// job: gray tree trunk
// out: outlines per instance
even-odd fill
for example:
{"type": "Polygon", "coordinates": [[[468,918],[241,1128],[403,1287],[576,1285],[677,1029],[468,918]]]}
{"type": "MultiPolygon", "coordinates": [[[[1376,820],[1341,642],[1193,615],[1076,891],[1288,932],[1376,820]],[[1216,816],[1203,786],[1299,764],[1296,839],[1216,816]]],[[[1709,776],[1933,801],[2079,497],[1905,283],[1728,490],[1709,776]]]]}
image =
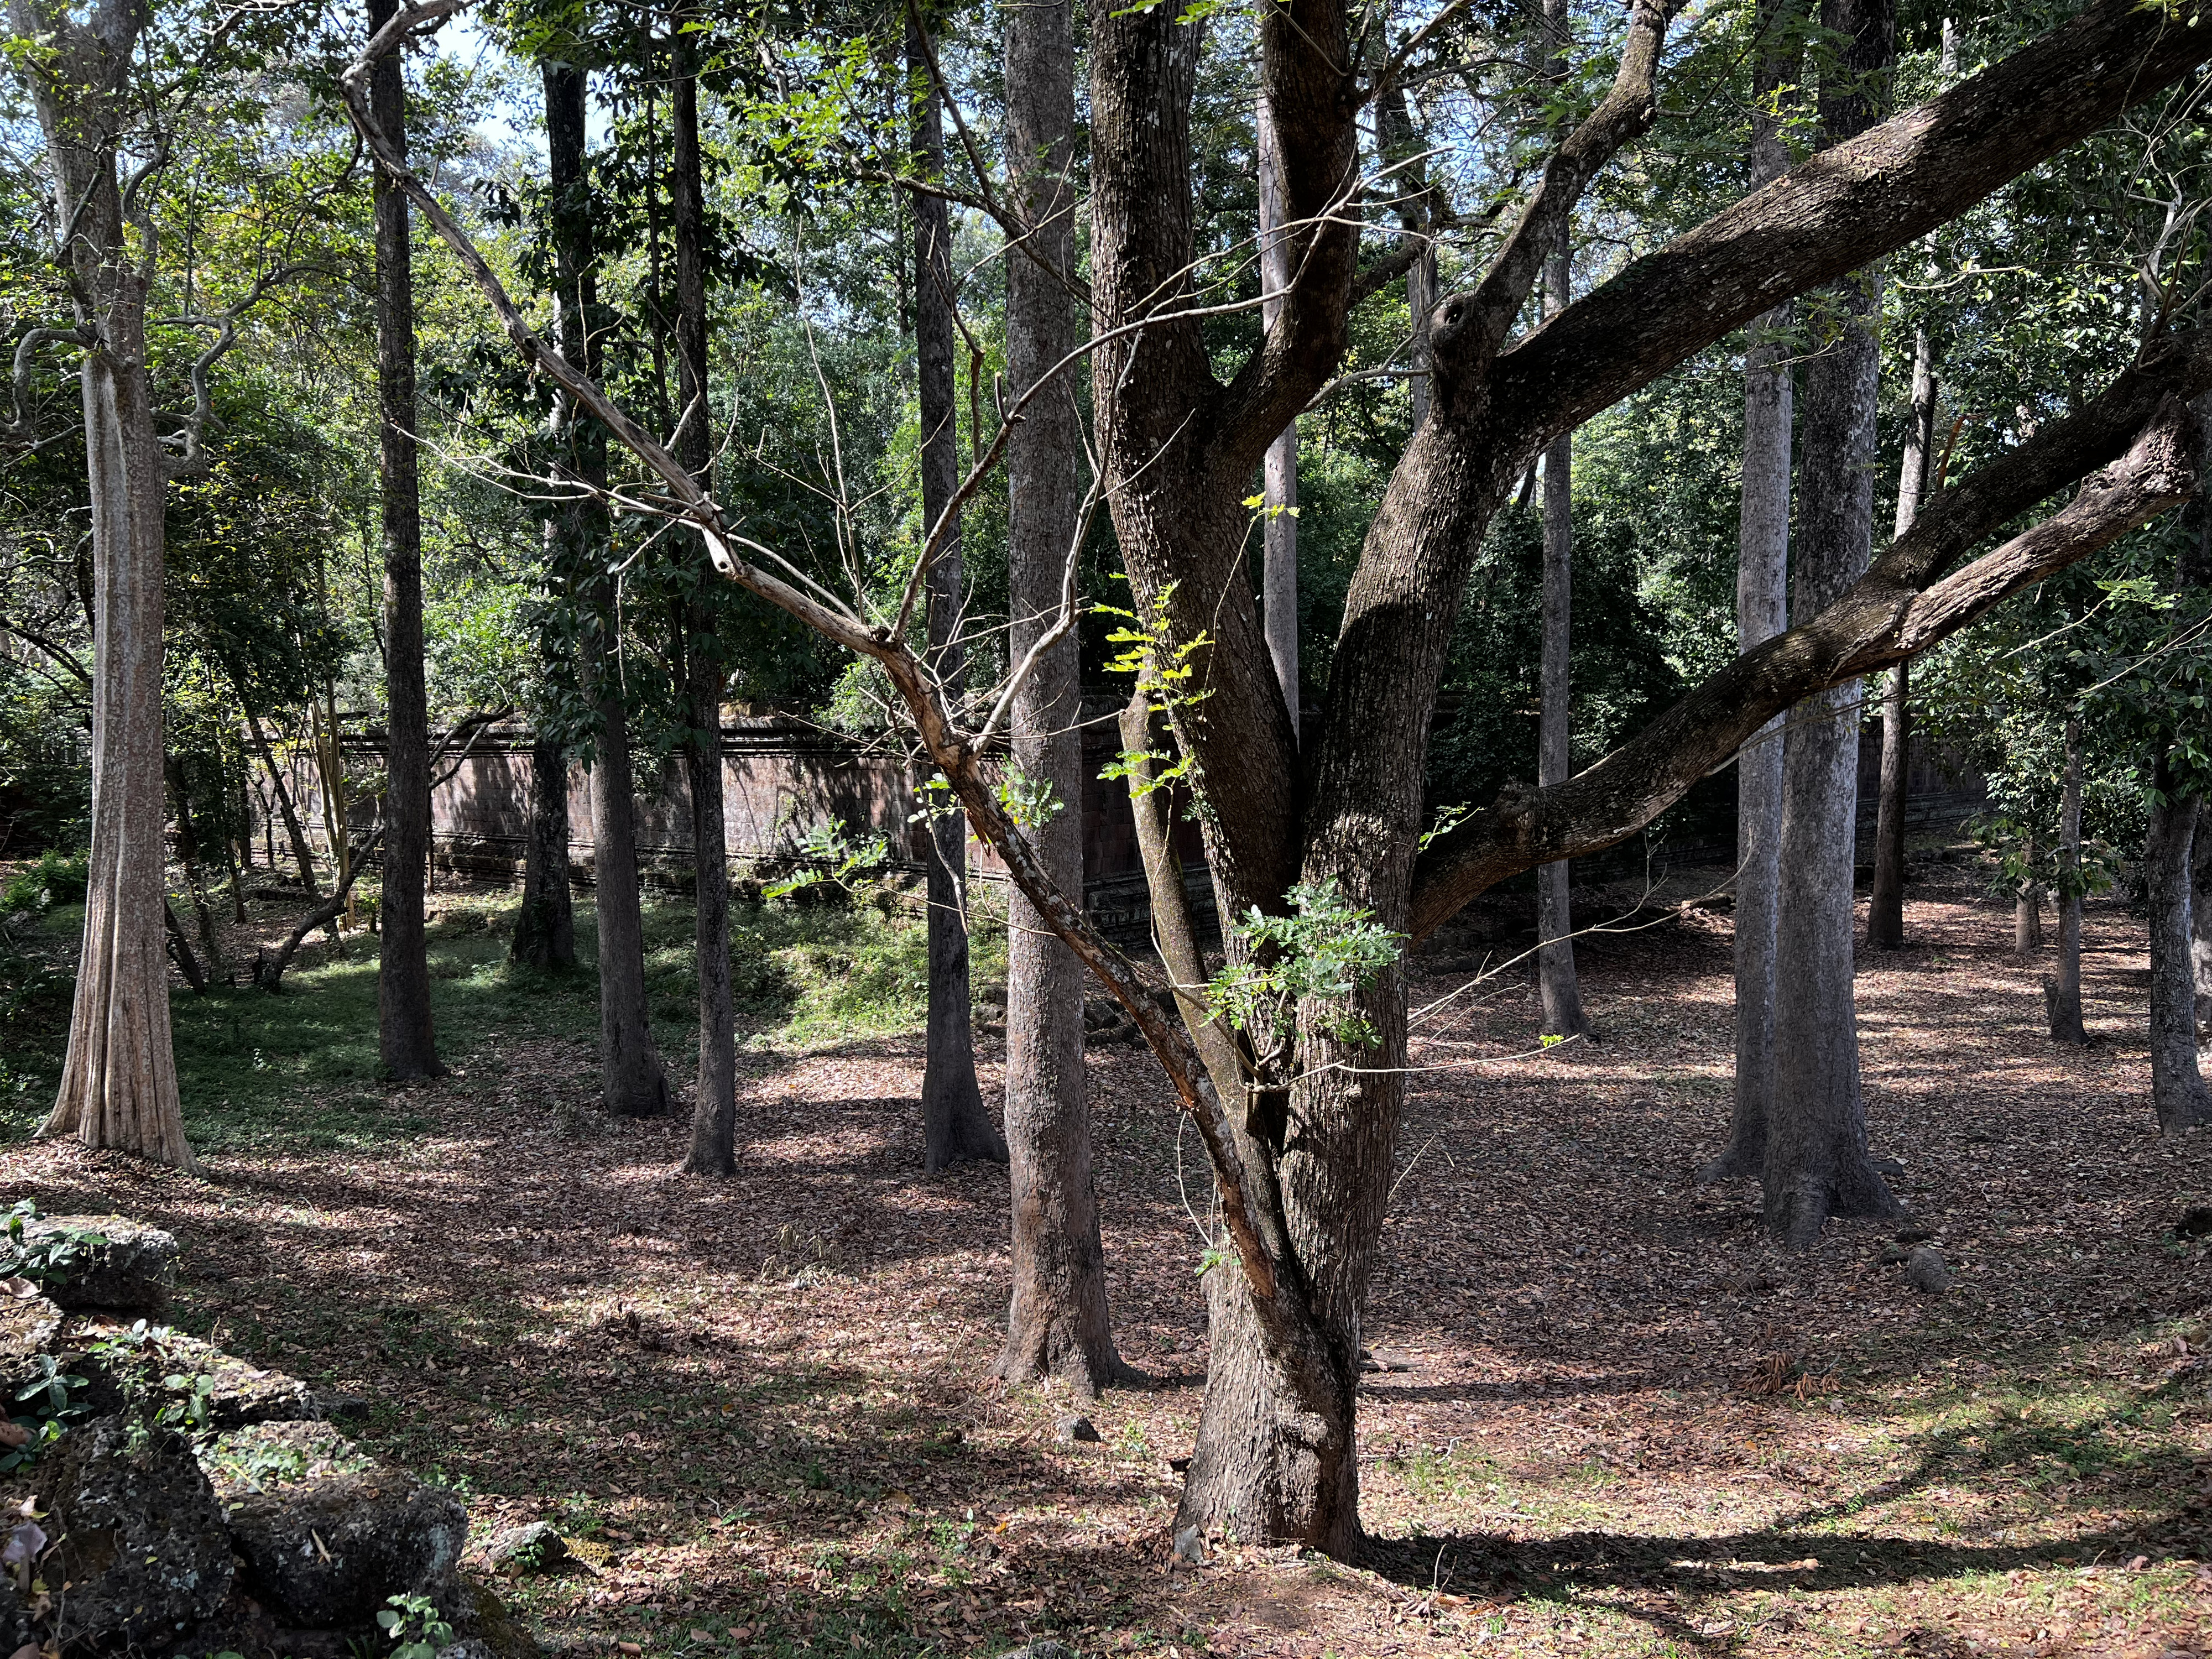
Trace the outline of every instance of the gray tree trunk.
{"type": "MultiPolygon", "coordinates": [[[[932,1173],[975,1158],[1006,1162],[1009,1151],[981,1097],[975,1071],[967,922],[967,823],[957,811],[930,819],[933,849],[927,872],[928,1001],[922,1104],[926,1169],[932,1173]]],[[[921,441],[921,476],[924,538],[951,506],[959,482],[951,228],[947,203],[940,197],[917,195],[913,200],[915,338],[921,441]]],[[[957,530],[927,576],[927,621],[931,667],[955,700],[963,678],[963,651],[956,635],[965,584],[957,530]]],[[[916,13],[908,12],[906,64],[912,86],[912,162],[921,177],[934,180],[945,175],[941,107],[916,13]]]]}
{"type": "MultiPolygon", "coordinates": [[[[425,673],[416,383],[416,376],[410,212],[404,193],[381,167],[373,174],[377,284],[378,366],[387,714],[386,785],[380,908],[380,1061],[385,1075],[398,1081],[441,1076],[446,1072],[436,1054],[427,960],[426,897],[430,823],[430,758],[425,673]]],[[[406,145],[406,99],[400,52],[378,60],[368,89],[376,119],[403,155],[406,145]]],[[[372,34],[394,15],[398,0],[368,0],[372,34]]]]}
{"type": "Polygon", "coordinates": [[[147,368],[145,321],[149,280],[126,241],[115,137],[134,120],[126,96],[133,56],[146,15],[137,7],[101,0],[84,20],[57,3],[10,0],[9,21],[18,37],[43,42],[24,76],[45,137],[59,213],[75,229],[64,254],[79,328],[94,337],[80,361],[94,567],[94,658],[93,672],[91,835],[84,924],[66,1056],[55,1104],[40,1133],[76,1135],[87,1147],[118,1149],[190,1169],[197,1167],[182,1123],[172,1041],[166,955],[162,680],[165,474],[147,368]]]}
{"type": "Polygon", "coordinates": [[[562,744],[540,736],[532,743],[531,768],[531,812],[525,854],[524,887],[510,949],[511,959],[536,968],[564,970],[575,966],[574,915],[569,870],[568,757],[562,744]]]}
{"type": "Polygon", "coordinates": [[[2081,827],[2083,755],[2083,735],[2079,718],[2067,722],[2059,832],[2058,864],[2062,890],[2058,896],[2057,974],[2043,984],[2051,1033],[2053,1041],[2079,1046],[2087,1042],[2082,1015],[2081,973],[2082,901],[2077,887],[2081,866],[2081,827]]]}
{"type": "MultiPolygon", "coordinates": [[[[1773,1028],[1784,752],[1783,720],[1767,726],[1737,754],[1737,862],[1733,933],[1735,1069],[1730,1131],[1727,1146],[1700,1173],[1705,1181],[1758,1177],[1763,1171],[1774,1078],[1773,1028]]],[[[1744,435],[1736,605],[1739,650],[1744,653],[1784,630],[1787,615],[1794,395],[1790,306],[1767,312],[1751,325],[1746,353],[1744,435]]],[[[1792,35],[1796,0],[1759,0],[1749,179],[1753,190],[1781,177],[1789,168],[1789,155],[1770,106],[1798,81],[1802,55],[1792,35]]]]}
{"type": "Polygon", "coordinates": [[[2150,989],[2149,1026],[2154,1108],[2161,1135],[2171,1136],[2212,1123],[2212,1090],[2208,1090],[2198,1060],[2191,867],[2201,822],[2201,798],[2173,799],[2175,779],[2162,757],[2155,773],[2162,799],[2152,811],[2144,861],[2149,924],[2150,989]]]}
{"type": "MultiPolygon", "coordinates": [[[[1775,1083],[1762,1180],[1768,1228],[1793,1249],[1814,1244],[1827,1217],[1893,1215],[1900,1207],[1869,1157],[1860,1073],[1853,986],[1853,900],[1861,683],[1849,682],[1802,702],[1786,720],[1775,1000],[1775,1083]]],[[[1865,570],[1870,556],[1879,353],[1872,326],[1878,312],[1879,276],[1869,270],[1829,290],[1843,326],[1806,366],[1797,568],[1791,612],[1803,621],[1832,602],[1865,570]]],[[[1836,86],[1824,82],[1820,94],[1824,138],[1831,144],[1863,131],[1875,120],[1877,84],[1894,61],[1893,9],[1889,0],[1826,0],[1822,22],[1849,42],[1838,54],[1836,86]]]]}
{"type": "MultiPolygon", "coordinates": [[[[694,1173],[727,1176],[736,1170],[736,1078],[729,922],[729,885],[720,714],[726,674],[709,586],[717,582],[702,548],[694,552],[693,588],[679,604],[678,618],[687,726],[685,756],[692,832],[699,1047],[690,1147],[683,1168],[694,1173]]],[[[674,453],[685,470],[711,486],[711,417],[709,410],[703,165],[700,143],[696,38],[679,30],[672,43],[672,231],[678,263],[676,337],[680,413],[674,453]]]]}
{"type": "Polygon", "coordinates": [[[2191,859],[2191,950],[2194,988],[2194,1010],[2200,1072],[2212,1067],[2212,832],[2208,832],[2201,815],[2191,859]]]}
{"type": "MultiPolygon", "coordinates": [[[[2042,947],[2045,942],[2041,908],[2041,891],[2039,884],[2030,880],[2022,882],[2016,896],[2014,926],[2014,949],[2023,954],[2042,947]]],[[[2030,836],[2025,844],[2026,857],[2032,862],[2034,848],[2033,838],[2030,836]]]]}
{"type": "MultiPolygon", "coordinates": [[[[1875,867],[1869,909],[1868,943],[1877,949],[1899,949],[1904,944],[1903,913],[1910,749],[1909,665],[1902,662],[1891,671],[1883,703],[1883,736],[1875,867]]],[[[1911,388],[1911,416],[1901,466],[1894,535],[1901,538],[1911,529],[1929,481],[1936,415],[1936,383],[1929,337],[1924,325],[1917,331],[1911,388]]]]}
{"type": "MultiPolygon", "coordinates": [[[[1541,594],[1540,699],[1538,775],[1540,787],[1563,781],[1571,775],[1571,478],[1573,442],[1571,434],[1561,434],[1546,451],[1543,481],[1543,548],[1541,594]]],[[[1560,860],[1537,870],[1539,950],[1537,960],[1544,1034],[1563,1037],[1587,1036],[1592,1028],[1582,1005],[1572,940],[1570,863],[1560,860]]],[[[1556,313],[1571,302],[1571,248],[1564,225],[1559,245],[1547,263],[1547,310],[1556,313]]],[[[1557,7],[1564,25],[1564,0],[1546,0],[1547,19],[1557,7]]]]}
{"type": "MultiPolygon", "coordinates": [[[[1263,542],[1262,615],[1265,637],[1295,734],[1300,716],[1297,594],[1298,434],[1295,420],[1280,432],[1266,452],[1262,470],[1263,542]]],[[[1273,117],[1263,93],[1255,112],[1262,325],[1273,330],[1283,307],[1281,295],[1291,281],[1290,237],[1282,229],[1287,216],[1273,117]]]]}
{"type": "MultiPolygon", "coordinates": [[[[650,1027],[643,967],[641,906],[635,832],[633,773],[619,652],[620,620],[613,580],[605,574],[606,513],[602,501],[572,503],[555,522],[556,568],[579,586],[589,607],[581,629],[581,678],[597,713],[590,789],[598,953],[603,1104],[609,1112],[627,1116],[658,1115],[671,1109],[669,1088],[650,1027]]],[[[596,376],[599,354],[588,322],[596,304],[592,217],[585,173],[586,86],[582,70],[549,63],[543,68],[560,295],[559,327],[562,353],[596,376]]],[[[574,421],[569,431],[570,467],[584,489],[604,491],[607,475],[604,432],[596,422],[574,421]]]]}
{"type": "MultiPolygon", "coordinates": [[[[1084,967],[1024,895],[1010,895],[1005,1126],[1011,1161],[1012,1279],[1006,1344],[995,1370],[1012,1383],[1056,1378],[1083,1396],[1139,1376],[1119,1358],[1110,1328],[1084,1062],[1084,967]]],[[[1005,40],[1009,168],[1020,212],[1034,229],[1006,262],[1006,343],[1009,395],[1023,393],[1079,343],[1073,289],[1078,187],[1073,171],[1075,55],[1071,0],[1038,0],[1008,10],[1005,40]]],[[[1036,402],[1007,447],[1010,661],[1023,662],[1060,612],[1079,515],[1081,433],[1073,381],[1063,379],[1036,402]]],[[[1040,863],[1062,893],[1083,891],[1082,778],[1078,641],[1073,629],[1043,652],[1016,694],[1009,730],[1015,767],[1049,789],[1057,810],[1030,832],[1040,863]]]]}
{"type": "MultiPolygon", "coordinates": [[[[2212,829],[2201,813],[2191,855],[2191,957],[2194,988],[2194,1016],[2200,1071],[2212,1070],[2212,829]]],[[[2202,492],[2184,511],[2185,535],[2177,572],[2183,588],[2212,589],[2212,501],[2202,492]]],[[[2191,404],[2202,434],[2212,419],[2212,398],[2191,404]]]]}

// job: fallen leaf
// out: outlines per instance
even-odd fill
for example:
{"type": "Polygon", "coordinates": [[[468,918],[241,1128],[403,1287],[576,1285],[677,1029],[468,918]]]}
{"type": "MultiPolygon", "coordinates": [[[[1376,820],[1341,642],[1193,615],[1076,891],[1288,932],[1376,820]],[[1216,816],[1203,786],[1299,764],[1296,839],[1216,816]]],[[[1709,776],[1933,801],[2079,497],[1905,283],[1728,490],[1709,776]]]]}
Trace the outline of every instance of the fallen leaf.
{"type": "Polygon", "coordinates": [[[702,1643],[710,1642],[714,1639],[712,1632],[701,1628],[695,1627],[687,1633],[691,1641],[702,1643]]]}
{"type": "Polygon", "coordinates": [[[618,1641],[616,1644],[617,1651],[626,1656],[638,1656],[643,1651],[640,1644],[626,1641],[618,1641]]]}
{"type": "Polygon", "coordinates": [[[28,1443],[32,1437],[29,1431],[11,1421],[0,1419],[0,1447],[18,1448],[28,1443]]]}

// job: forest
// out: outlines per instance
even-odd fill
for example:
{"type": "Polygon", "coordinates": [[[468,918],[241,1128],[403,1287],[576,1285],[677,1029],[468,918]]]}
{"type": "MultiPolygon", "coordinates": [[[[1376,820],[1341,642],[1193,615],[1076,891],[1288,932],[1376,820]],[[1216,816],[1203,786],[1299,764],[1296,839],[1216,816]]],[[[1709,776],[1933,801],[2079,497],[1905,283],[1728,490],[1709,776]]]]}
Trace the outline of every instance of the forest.
{"type": "Polygon", "coordinates": [[[524,1655],[1297,1656],[2200,1656],[2212,1643],[2212,6],[2201,0],[8,0],[0,117],[0,1656],[521,1659],[524,1655]]]}

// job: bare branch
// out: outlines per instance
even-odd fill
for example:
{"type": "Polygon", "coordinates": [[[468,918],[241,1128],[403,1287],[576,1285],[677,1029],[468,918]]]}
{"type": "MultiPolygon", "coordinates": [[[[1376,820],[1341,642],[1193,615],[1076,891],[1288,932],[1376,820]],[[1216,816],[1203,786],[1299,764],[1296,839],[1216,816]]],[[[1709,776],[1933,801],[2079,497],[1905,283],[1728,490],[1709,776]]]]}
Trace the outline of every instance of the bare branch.
{"type": "Polygon", "coordinates": [[[64,327],[36,327],[27,331],[18,342],[13,359],[12,386],[13,410],[10,419],[0,428],[0,438],[33,449],[40,446],[31,410],[32,400],[31,368],[36,349],[43,344],[61,341],[79,344],[87,343],[84,329],[76,325],[64,327]]]}
{"type": "Polygon", "coordinates": [[[1613,86],[1596,108],[1554,151],[1517,222],[1474,292],[1449,301],[1431,343],[1440,371],[1460,373],[1487,364],[1502,347],[1577,200],[1596,173],[1622,147],[1647,130],[1656,111],[1656,79],[1662,46],[1680,0],[1636,0],[1613,86]]]}

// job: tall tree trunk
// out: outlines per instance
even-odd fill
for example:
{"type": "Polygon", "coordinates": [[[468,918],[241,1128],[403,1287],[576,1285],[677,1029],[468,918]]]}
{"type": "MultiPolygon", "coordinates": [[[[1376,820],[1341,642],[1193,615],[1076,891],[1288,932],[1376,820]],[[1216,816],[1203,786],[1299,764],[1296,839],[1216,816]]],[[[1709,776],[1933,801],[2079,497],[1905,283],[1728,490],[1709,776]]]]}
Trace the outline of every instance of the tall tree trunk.
{"type": "MultiPolygon", "coordinates": [[[[727,830],[725,822],[720,709],[726,677],[711,586],[717,582],[702,550],[694,562],[692,583],[683,601],[682,652],[688,733],[686,756],[693,845],[696,960],[699,997],[699,1049],[690,1146],[683,1167],[696,1174],[734,1174],[736,1121],[733,998],[731,980],[727,830]]],[[[674,453],[687,471],[708,483],[711,469],[703,176],[697,106],[696,37],[678,27],[672,46],[672,228],[677,258],[677,348],[680,415],[674,453]]]]}
{"type": "MultiPolygon", "coordinates": [[[[543,969],[565,972],[576,965],[570,866],[569,754],[566,744],[545,733],[551,698],[534,714],[530,765],[530,816],[525,846],[523,888],[510,946],[512,961],[543,969]]],[[[548,607],[571,603],[571,586],[560,567],[562,544],[553,521],[544,526],[546,568],[543,601],[548,607]]],[[[541,620],[538,643],[542,671],[548,682],[557,682],[570,667],[563,662],[550,616],[541,620]]]]}
{"type": "Polygon", "coordinates": [[[564,970],[575,967],[574,915],[569,870],[568,756],[561,742],[541,736],[533,739],[531,755],[531,809],[525,852],[524,886],[509,952],[513,961],[541,969],[564,970]]]}
{"type": "MultiPolygon", "coordinates": [[[[1110,1330],[1082,1045],[1085,969],[1025,896],[1010,895],[1005,1123],[1011,1164],[1012,1281],[1006,1344],[995,1369],[1009,1382],[1057,1378],[1082,1396],[1139,1376],[1119,1358],[1110,1330]]],[[[1073,349],[1079,340],[1071,283],[1074,268],[1074,54],[1072,0],[1039,0],[1006,12],[1007,154],[1019,210],[1032,230],[1006,263],[1006,368],[1010,395],[1018,396],[1073,349]]],[[[1073,382],[1064,380],[1039,398],[1011,437],[1007,453],[1010,661],[1024,662],[1073,598],[1067,580],[1079,520],[1081,430],[1073,382]]],[[[1040,863],[1060,890],[1072,896],[1084,890],[1079,645],[1073,629],[1042,651],[1017,693],[1009,730],[1015,769],[1049,790],[1053,811],[1030,831],[1040,863]]]]}
{"type": "Polygon", "coordinates": [[[10,0],[9,20],[19,38],[41,40],[44,50],[27,75],[64,219],[75,228],[66,252],[78,326],[95,341],[84,349],[80,368],[94,575],[91,832],[83,931],[66,1054],[55,1104],[40,1131],[196,1169],[182,1123],[171,1033],[166,954],[162,683],[165,474],[147,368],[145,318],[149,282],[126,239],[114,136],[130,124],[125,91],[143,15],[113,0],[100,0],[86,21],[58,5],[10,0]]]}
{"type": "MultiPolygon", "coordinates": [[[[2014,949],[2022,954],[2041,948],[2045,942],[2040,902],[2041,885],[2032,878],[2021,883],[2016,896],[2014,924],[2014,949]]],[[[2025,857],[2032,863],[2034,853],[2034,840],[2031,835],[2025,842],[2025,857]]]]}
{"type": "MultiPolygon", "coordinates": [[[[1869,908],[1868,943],[1877,949],[1902,949],[1906,816],[1910,763],[1909,666],[1902,662],[1891,671],[1884,697],[1881,762],[1874,875],[1869,908]]],[[[1901,538],[1911,529],[1929,481],[1936,415],[1936,386],[1929,337],[1923,325],[1917,330],[1911,387],[1911,416],[1901,466],[1894,535],[1901,538]]]]}
{"type": "MultiPolygon", "coordinates": [[[[398,1081],[443,1075],[435,1048],[426,949],[426,884],[430,823],[429,737],[425,678],[411,248],[409,206],[403,192],[380,167],[374,173],[387,720],[386,786],[380,921],[380,1059],[384,1074],[398,1081]]],[[[405,150],[405,94],[400,52],[380,59],[370,81],[371,107],[397,148],[405,150]]],[[[398,0],[368,0],[371,33],[393,15],[398,0]]],[[[347,830],[342,823],[334,833],[342,843],[347,830]]]]}
{"type": "MultiPolygon", "coordinates": [[[[671,1109],[669,1087],[651,1030],[644,979],[641,909],[634,815],[634,781],[620,659],[620,618],[614,583],[605,572],[606,509],[597,495],[566,506],[555,523],[556,568],[576,584],[591,609],[581,628],[582,680],[598,715],[591,787],[603,1103],[610,1113],[631,1116],[657,1115],[671,1109]]],[[[592,208],[585,172],[586,82],[582,70],[547,62],[544,70],[562,352],[596,376],[599,355],[589,322],[597,303],[592,208]]],[[[605,434],[600,426],[570,410],[568,463],[580,488],[599,493],[606,484],[605,434]]]]}
{"type": "Polygon", "coordinates": [[[249,705],[245,706],[246,717],[255,746],[262,760],[290,843],[303,886],[312,896],[316,891],[315,867],[311,846],[268,737],[255,710],[249,705]]]}
{"type": "MultiPolygon", "coordinates": [[[[1814,1243],[1827,1217],[1893,1215],[1900,1207],[1869,1155],[1852,981],[1860,682],[1849,682],[1799,704],[1786,722],[1776,981],[1775,1085],[1762,1182],[1769,1230],[1796,1249],[1814,1243]]],[[[1806,369],[1797,574],[1791,610],[1801,620],[1818,613],[1863,574],[1869,562],[1879,352],[1871,325],[1878,312],[1879,273],[1869,269],[1830,290],[1843,322],[1837,339],[1816,352],[1806,369]]],[[[1893,0],[1825,0],[1822,24],[1849,41],[1824,75],[1820,100],[1825,141],[1833,144],[1870,126],[1895,52],[1893,0]]]]}
{"type": "MultiPolygon", "coordinates": [[[[1262,469],[1262,614],[1266,641],[1295,735],[1298,728],[1301,704],[1298,628],[1297,523],[1299,437],[1295,419],[1279,434],[1267,449],[1262,469]]],[[[1291,241],[1284,228],[1286,217],[1274,115],[1263,94],[1255,111],[1263,327],[1273,329],[1284,307],[1280,297],[1291,280],[1291,241]]]]}
{"type": "Polygon", "coordinates": [[[635,837],[635,793],[625,697],[620,676],[617,612],[610,594],[604,599],[584,655],[586,683],[596,687],[599,726],[591,787],[600,1012],[600,1043],[603,1102],[607,1111],[624,1116],[657,1116],[672,1109],[669,1087],[649,1023],[649,1005],[644,981],[641,904],[635,837]]]}
{"type": "Polygon", "coordinates": [[[2161,1135],[2169,1136],[2212,1123],[2212,1094],[2200,1069],[2197,1048],[2192,882],[2195,844],[2200,837],[2202,797],[2175,799],[2176,780],[2166,757],[2160,757],[2154,775],[2161,798],[2152,810],[2144,862],[2149,925],[2150,988],[2149,1024],[2153,1104],[2161,1135]]]}
{"type": "MultiPolygon", "coordinates": [[[[2212,821],[2200,813],[2191,857],[2191,958],[2194,990],[2194,1016],[2200,1071],[2212,1069],[2212,821]]],[[[2202,489],[2184,510],[2184,538],[2178,564],[2179,584],[2183,589],[2212,590],[2212,500],[2202,489]]],[[[2203,435],[2212,419],[2212,398],[2199,399],[2191,406],[2203,435]]]]}
{"type": "Polygon", "coordinates": [[[208,899],[204,860],[204,837],[194,806],[186,769],[180,757],[168,757],[166,764],[176,806],[178,855],[195,915],[196,930],[211,972],[224,967],[208,899]]]}
{"type": "MultiPolygon", "coordinates": [[[[1784,759],[1784,721],[1777,719],[1744,745],[1737,755],[1737,860],[1733,933],[1735,1067],[1729,1139],[1700,1173],[1705,1181],[1755,1178],[1763,1173],[1774,1084],[1774,1027],[1784,759]]],[[[1745,359],[1745,409],[1736,605],[1739,652],[1747,652],[1786,628],[1794,409],[1792,307],[1785,304],[1764,314],[1750,326],[1745,359]]],[[[1803,53],[1796,27],[1802,0],[1759,0],[1748,183],[1755,190],[1783,176],[1790,165],[1777,104],[1800,79],[1803,53]]]]}
{"type": "MultiPolygon", "coordinates": [[[[1543,480],[1540,730],[1537,772],[1540,787],[1562,781],[1571,774],[1571,651],[1572,525],[1572,435],[1564,433],[1546,449],[1543,480]]],[[[1537,961],[1545,1036],[1586,1036],[1592,1029],[1582,1006],[1572,941],[1570,864],[1559,860],[1537,870],[1539,946],[1537,961]]],[[[1570,225],[1563,222],[1556,245],[1546,262],[1547,314],[1563,312],[1571,301],[1571,247],[1570,225]]],[[[1566,46],[1566,0],[1544,0],[1545,33],[1550,52],[1562,55],[1566,46]]]]}
{"type": "Polygon", "coordinates": [[[2066,723],[2058,853],[2061,888],[2057,909],[2057,958],[2056,976],[2045,981],[2044,990],[2051,1040],[2077,1046],[2087,1044],[2081,1003],[2081,957],[2082,900],[2080,889],[2083,752],[2083,732],[2078,716],[2066,723]]]}
{"type": "MultiPolygon", "coordinates": [[[[948,811],[929,819],[933,851],[927,874],[929,984],[922,1106],[926,1167],[931,1173],[969,1159],[1007,1160],[1007,1147],[982,1102],[975,1072],[967,923],[967,823],[957,811],[948,811]]],[[[918,195],[913,200],[915,335],[921,444],[921,476],[924,538],[951,506],[959,479],[951,228],[948,205],[941,197],[918,195]]],[[[931,666],[955,699],[963,678],[963,648],[955,635],[965,585],[957,529],[927,576],[927,620],[931,666]]],[[[916,11],[908,10],[906,60],[910,83],[913,166],[922,179],[939,179],[945,174],[940,100],[916,11]]]]}
{"type": "Polygon", "coordinates": [[[2194,1009],[2200,1071],[2212,1067],[2212,832],[2201,813],[2191,859],[2191,954],[2194,989],[2194,1009]]]}

